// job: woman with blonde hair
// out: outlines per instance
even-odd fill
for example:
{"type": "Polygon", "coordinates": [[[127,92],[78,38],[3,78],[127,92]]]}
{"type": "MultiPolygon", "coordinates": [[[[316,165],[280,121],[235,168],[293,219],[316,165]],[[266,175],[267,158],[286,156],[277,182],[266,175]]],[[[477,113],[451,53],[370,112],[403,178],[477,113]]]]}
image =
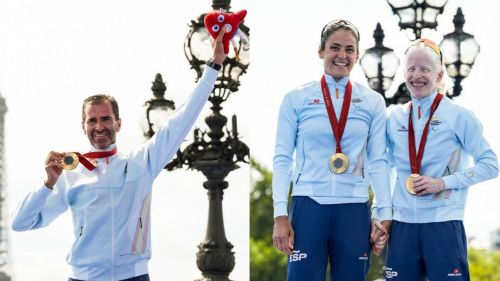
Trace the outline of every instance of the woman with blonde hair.
{"type": "Polygon", "coordinates": [[[455,103],[438,90],[444,74],[441,50],[435,43],[427,39],[418,39],[407,49],[405,57],[405,78],[407,87],[411,94],[411,102],[398,106],[389,114],[387,126],[387,138],[390,163],[397,173],[392,199],[394,211],[386,265],[386,280],[417,281],[470,280],[467,259],[467,242],[463,225],[464,209],[468,190],[471,185],[494,178],[498,175],[498,166],[497,157],[484,137],[481,124],[471,111],[455,103]],[[468,157],[472,157],[473,165],[469,164],[468,157]]]}

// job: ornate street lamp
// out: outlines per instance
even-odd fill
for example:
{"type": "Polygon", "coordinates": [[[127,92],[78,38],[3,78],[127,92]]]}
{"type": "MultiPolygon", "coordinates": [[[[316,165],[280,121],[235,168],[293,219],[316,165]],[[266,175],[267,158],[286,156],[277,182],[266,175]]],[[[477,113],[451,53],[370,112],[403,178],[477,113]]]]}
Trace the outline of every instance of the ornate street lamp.
{"type": "Polygon", "coordinates": [[[472,35],[463,31],[463,26],[465,22],[465,18],[460,7],[457,12],[453,20],[455,30],[452,33],[446,34],[440,44],[447,73],[454,81],[453,93],[447,93],[448,96],[452,98],[460,95],[462,90],[461,81],[468,76],[475,61],[476,57],[480,51],[480,47],[472,35]]]}
{"type": "Polygon", "coordinates": [[[175,109],[175,103],[171,100],[166,100],[164,97],[166,89],[167,89],[165,84],[160,73],[157,73],[155,79],[151,88],[154,97],[150,100],[146,101],[144,105],[144,114],[141,120],[140,125],[144,135],[145,139],[151,138],[158,129],[164,122],[167,118],[175,109]]]}
{"type": "MultiPolygon", "coordinates": [[[[191,20],[190,30],[186,38],[184,45],[184,50],[186,57],[190,64],[192,69],[196,71],[197,76],[196,81],[200,78],[206,66],[206,61],[210,59],[212,52],[209,34],[205,28],[204,23],[204,18],[206,14],[202,14],[197,19],[197,21],[191,20]]],[[[216,82],[215,87],[214,95],[218,95],[226,99],[231,92],[236,92],[240,84],[239,77],[246,72],[249,64],[249,49],[248,44],[244,44],[240,38],[238,49],[239,57],[238,59],[230,54],[223,63],[223,67],[216,82]]],[[[216,10],[223,9],[228,12],[229,8],[230,0],[222,1],[214,0],[212,7],[216,10]]],[[[246,40],[248,39],[249,28],[242,23],[239,27],[246,40]]]]}
{"type": "MultiPolygon", "coordinates": [[[[249,29],[242,22],[239,27],[242,34],[237,47],[239,55],[237,59],[231,52],[223,63],[222,67],[209,100],[212,105],[212,113],[204,119],[209,128],[206,132],[199,129],[194,129],[194,141],[181,152],[179,151],[175,159],[167,165],[166,169],[171,170],[185,166],[202,172],[208,180],[203,183],[204,188],[208,190],[209,208],[207,229],[205,239],[198,245],[197,266],[202,271],[203,281],[229,281],[229,276],[235,265],[234,253],[232,251],[233,246],[227,239],[225,235],[222,206],[223,192],[228,186],[228,182],[224,180],[231,171],[239,168],[238,162],[249,163],[249,148],[238,138],[236,114],[232,116],[232,127],[231,132],[227,127],[227,118],[220,113],[222,109],[221,104],[229,98],[230,94],[237,91],[240,84],[239,77],[246,72],[249,64],[249,51],[248,42],[249,29]]],[[[201,14],[196,21],[191,21],[190,29],[184,44],[185,55],[197,75],[196,81],[202,76],[207,61],[212,55],[210,37],[204,26],[204,20],[205,14],[201,14]]],[[[214,10],[222,9],[229,13],[230,5],[230,0],[213,0],[212,6],[214,10]]]]}
{"type": "Polygon", "coordinates": [[[394,14],[396,14],[400,17],[399,25],[401,29],[405,29],[410,40],[420,39],[421,35],[421,29],[428,28],[436,29],[437,25],[437,16],[442,13],[447,2],[447,0],[387,0],[394,14]],[[411,30],[414,34],[410,33],[411,30]]]}
{"type": "Polygon", "coordinates": [[[379,22],[377,25],[373,36],[375,40],[375,46],[366,50],[360,61],[361,66],[368,81],[369,85],[372,90],[376,91],[382,95],[386,101],[386,105],[389,105],[391,100],[385,97],[385,93],[390,87],[394,78],[397,69],[399,65],[399,60],[393,50],[393,49],[383,46],[384,33],[379,22]]]}

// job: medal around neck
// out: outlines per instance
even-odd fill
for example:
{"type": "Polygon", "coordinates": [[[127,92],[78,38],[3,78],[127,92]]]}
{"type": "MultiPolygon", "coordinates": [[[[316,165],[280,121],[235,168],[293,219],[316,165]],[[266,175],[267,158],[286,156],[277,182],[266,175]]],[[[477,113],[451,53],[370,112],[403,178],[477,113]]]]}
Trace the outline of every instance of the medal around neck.
{"type": "Polygon", "coordinates": [[[61,165],[63,169],[67,170],[71,170],[75,169],[78,165],[79,163],[79,159],[77,154],[76,153],[68,152],[63,154],[65,155],[61,163],[61,165]]]}
{"type": "Polygon", "coordinates": [[[329,168],[332,172],[336,174],[340,174],[344,173],[347,169],[349,165],[349,161],[347,156],[345,154],[341,153],[335,153],[330,157],[329,162],[329,168]]]}
{"type": "Polygon", "coordinates": [[[416,193],[414,189],[413,182],[415,178],[421,176],[418,174],[411,174],[406,180],[406,187],[407,191],[411,194],[416,195],[416,193]]]}

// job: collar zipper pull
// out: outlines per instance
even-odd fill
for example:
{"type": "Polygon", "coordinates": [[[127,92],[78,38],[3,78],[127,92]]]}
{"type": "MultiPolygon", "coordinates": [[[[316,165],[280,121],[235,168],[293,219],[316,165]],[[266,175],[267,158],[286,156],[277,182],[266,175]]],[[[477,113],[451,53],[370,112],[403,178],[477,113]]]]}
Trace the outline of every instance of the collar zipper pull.
{"type": "Polygon", "coordinates": [[[418,109],[418,119],[422,118],[421,117],[421,107],[419,104],[418,109]]]}
{"type": "Polygon", "coordinates": [[[339,91],[337,86],[336,88],[336,92],[335,90],[336,98],[337,99],[339,99],[339,91]]]}

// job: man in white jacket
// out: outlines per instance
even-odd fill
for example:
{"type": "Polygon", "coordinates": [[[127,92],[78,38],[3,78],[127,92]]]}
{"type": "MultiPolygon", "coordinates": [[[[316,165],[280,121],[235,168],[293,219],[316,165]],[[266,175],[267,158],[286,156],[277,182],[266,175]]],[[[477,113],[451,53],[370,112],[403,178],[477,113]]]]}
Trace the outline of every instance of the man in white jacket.
{"type": "Polygon", "coordinates": [[[113,281],[117,280],[138,281],[148,281],[148,262],[151,256],[150,231],[150,207],[152,183],[157,176],[171,159],[195,121],[213,88],[217,75],[226,56],[222,44],[222,37],[226,29],[222,29],[214,44],[212,60],[208,61],[203,75],[193,92],[184,105],[180,107],[143,147],[127,154],[120,153],[116,146],[116,135],[121,127],[118,106],[115,98],[105,95],[91,96],[84,101],[82,111],[82,127],[91,145],[91,152],[83,155],[77,155],[79,160],[73,159],[67,154],[53,151],[49,153],[45,162],[47,177],[43,184],[28,195],[17,209],[13,219],[12,228],[17,231],[22,231],[40,228],[46,226],[69,208],[72,212],[75,240],[67,259],[72,268],[72,273],[68,281],[92,280],[113,281]],[[72,161],[83,164],[70,168],[72,161]]]}

